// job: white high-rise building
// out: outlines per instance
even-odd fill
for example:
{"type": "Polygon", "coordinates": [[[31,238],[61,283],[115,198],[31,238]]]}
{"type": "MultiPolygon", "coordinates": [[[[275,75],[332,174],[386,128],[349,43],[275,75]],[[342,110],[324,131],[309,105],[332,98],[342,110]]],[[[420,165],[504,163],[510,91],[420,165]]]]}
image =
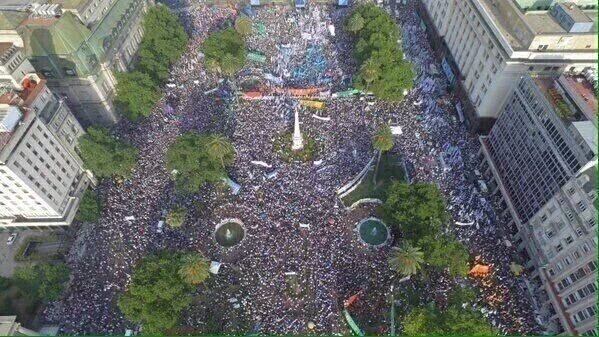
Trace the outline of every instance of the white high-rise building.
{"type": "Polygon", "coordinates": [[[565,72],[578,74],[587,68],[595,68],[598,60],[598,49],[595,22],[597,11],[588,9],[586,4],[581,8],[572,2],[566,3],[554,1],[548,1],[553,5],[550,10],[534,11],[526,11],[521,8],[523,1],[513,0],[421,0],[425,8],[420,11],[424,19],[429,22],[429,34],[433,39],[433,45],[443,59],[443,69],[455,86],[467,105],[462,108],[473,129],[485,131],[491,127],[508,95],[519,78],[526,74],[558,75],[565,72]]]}
{"type": "Polygon", "coordinates": [[[91,173],[83,168],[82,162],[74,150],[78,138],[84,131],[64,102],[56,97],[46,86],[44,81],[33,75],[29,75],[23,90],[18,93],[8,92],[0,97],[0,228],[10,230],[35,228],[39,229],[70,225],[74,217],[83,193],[93,180],[91,173]]]}
{"type": "Polygon", "coordinates": [[[481,137],[481,152],[483,159],[480,169],[487,180],[492,200],[498,204],[499,214],[514,232],[514,241],[528,274],[529,283],[538,300],[539,315],[547,332],[571,335],[597,335],[597,316],[596,312],[597,292],[597,211],[595,204],[597,197],[597,99],[594,94],[594,87],[582,76],[561,75],[560,77],[524,77],[516,83],[489,135],[481,137]]]}

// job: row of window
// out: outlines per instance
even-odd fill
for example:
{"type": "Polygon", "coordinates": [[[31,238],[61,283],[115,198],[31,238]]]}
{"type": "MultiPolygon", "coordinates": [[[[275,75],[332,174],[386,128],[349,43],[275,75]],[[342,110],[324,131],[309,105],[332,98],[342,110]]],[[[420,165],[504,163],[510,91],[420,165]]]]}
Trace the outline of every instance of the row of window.
{"type": "Polygon", "coordinates": [[[561,291],[574,283],[588,274],[596,270],[597,266],[597,261],[590,261],[587,265],[580,268],[563,279],[557,285],[559,291],[561,291]]]}
{"type": "Polygon", "coordinates": [[[573,319],[575,323],[578,323],[583,321],[596,315],[596,309],[595,305],[586,308],[578,312],[572,316],[573,319]]]}
{"type": "Polygon", "coordinates": [[[590,254],[592,251],[591,244],[595,245],[594,241],[589,241],[592,243],[584,242],[580,247],[583,253],[578,249],[574,250],[571,254],[560,259],[559,261],[555,262],[555,268],[557,272],[553,269],[549,269],[549,274],[555,277],[556,273],[560,273],[563,269],[573,263],[573,261],[581,258],[582,256],[590,254]]]}
{"type": "Polygon", "coordinates": [[[593,282],[585,286],[572,293],[566,297],[564,299],[564,303],[568,306],[572,305],[580,300],[585,298],[590,295],[595,293],[597,289],[597,285],[593,282]]]}

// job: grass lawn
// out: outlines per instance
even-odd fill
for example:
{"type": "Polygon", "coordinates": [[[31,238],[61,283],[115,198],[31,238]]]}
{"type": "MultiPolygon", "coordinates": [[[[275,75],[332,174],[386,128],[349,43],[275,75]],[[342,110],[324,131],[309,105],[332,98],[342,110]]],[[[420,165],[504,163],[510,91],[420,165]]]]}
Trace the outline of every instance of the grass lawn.
{"type": "Polygon", "coordinates": [[[360,184],[352,192],[345,196],[342,200],[346,206],[350,206],[358,200],[368,198],[376,198],[384,201],[387,189],[393,181],[405,181],[405,173],[397,155],[387,153],[382,155],[379,166],[378,174],[375,185],[373,177],[375,170],[376,163],[372,166],[360,184]]]}

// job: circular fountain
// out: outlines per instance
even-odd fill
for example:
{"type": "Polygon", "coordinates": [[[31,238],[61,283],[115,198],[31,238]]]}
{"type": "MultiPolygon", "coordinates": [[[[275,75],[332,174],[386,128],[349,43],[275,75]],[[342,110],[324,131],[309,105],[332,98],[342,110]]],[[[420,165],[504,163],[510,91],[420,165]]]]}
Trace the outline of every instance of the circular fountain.
{"type": "Polygon", "coordinates": [[[391,239],[391,235],[390,231],[386,225],[378,218],[371,217],[362,220],[358,223],[357,228],[360,240],[367,245],[376,247],[384,245],[391,239]]]}
{"type": "Polygon", "coordinates": [[[214,233],[214,238],[217,243],[221,246],[225,248],[229,248],[240,243],[244,239],[245,235],[245,229],[241,220],[233,218],[222,220],[216,227],[214,233]]]}

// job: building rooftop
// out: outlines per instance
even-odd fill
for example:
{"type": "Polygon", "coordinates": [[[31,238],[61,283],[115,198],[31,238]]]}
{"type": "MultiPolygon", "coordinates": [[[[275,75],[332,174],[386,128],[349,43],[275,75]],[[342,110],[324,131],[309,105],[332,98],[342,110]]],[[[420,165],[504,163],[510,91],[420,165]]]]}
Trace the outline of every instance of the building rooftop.
{"type": "MultiPolygon", "coordinates": [[[[533,79],[537,86],[544,95],[548,102],[555,108],[556,112],[560,113],[561,108],[567,108],[571,114],[575,113],[565,104],[562,105],[561,103],[565,103],[564,97],[562,95],[557,89],[556,84],[556,79],[553,77],[534,77],[533,79]]],[[[567,111],[563,111],[564,114],[568,113],[567,111]]]]}
{"type": "Polygon", "coordinates": [[[594,95],[593,88],[583,76],[572,76],[562,75],[559,79],[551,77],[538,77],[533,79],[539,89],[545,96],[547,100],[553,107],[555,112],[559,116],[566,127],[578,134],[595,154],[597,153],[598,139],[597,130],[597,99],[594,95]],[[587,96],[587,100],[582,99],[587,96]]]}
{"type": "MultiPolygon", "coordinates": [[[[536,34],[569,34],[548,11],[533,11],[531,12],[527,12],[524,14],[526,22],[536,34]]],[[[597,19],[597,10],[590,10],[584,12],[585,17],[589,20],[594,23],[593,27],[591,28],[590,32],[598,32],[597,19]]]]}
{"type": "Polygon", "coordinates": [[[572,98],[574,102],[589,120],[595,120],[596,123],[598,107],[598,100],[593,86],[583,75],[562,75],[559,79],[560,84],[572,98]]]}
{"type": "MultiPolygon", "coordinates": [[[[45,80],[37,78],[33,79],[26,77],[23,84],[24,90],[18,92],[12,91],[5,93],[0,96],[0,105],[6,105],[16,107],[28,107],[35,99],[45,87],[45,80]]],[[[9,142],[19,127],[17,127],[7,132],[0,132],[0,150],[2,150],[9,142]]],[[[27,114],[27,110],[21,109],[20,110],[24,119],[27,114]]],[[[0,115],[2,115],[1,111],[0,115]]]]}
{"type": "Polygon", "coordinates": [[[588,177],[588,181],[583,185],[583,189],[584,189],[586,193],[590,193],[594,191],[596,191],[597,184],[596,179],[597,181],[597,167],[598,166],[594,165],[589,167],[581,173],[588,177]]]}
{"type": "Polygon", "coordinates": [[[592,22],[588,15],[583,12],[576,4],[571,2],[566,2],[568,3],[560,3],[556,4],[557,7],[561,7],[575,22],[592,22]]]}
{"type": "Polygon", "coordinates": [[[49,3],[54,4],[60,4],[65,9],[76,9],[82,4],[88,1],[86,0],[49,0],[48,4],[49,3]]]}
{"type": "MultiPolygon", "coordinates": [[[[524,11],[519,7],[517,2],[505,0],[479,0],[486,13],[489,13],[494,25],[500,32],[510,45],[513,50],[519,50],[528,49],[535,36],[545,34],[567,34],[572,37],[582,33],[568,33],[553,16],[548,10],[538,11],[524,11]]],[[[582,11],[576,6],[577,12],[576,16],[584,16],[586,22],[593,22],[595,23],[591,31],[596,33],[597,29],[596,15],[597,11],[582,11]]]]}
{"type": "Polygon", "coordinates": [[[0,59],[2,59],[7,52],[13,47],[13,43],[9,42],[0,42],[0,59]]]}
{"type": "Polygon", "coordinates": [[[597,127],[590,121],[576,121],[571,123],[572,125],[580,135],[582,138],[593,152],[596,156],[598,146],[597,127]]]}
{"type": "Polygon", "coordinates": [[[534,37],[530,28],[525,22],[524,15],[516,5],[512,1],[481,0],[480,3],[483,7],[490,15],[493,22],[500,31],[502,36],[507,40],[511,47],[515,50],[519,50],[526,49],[534,37]]]}
{"type": "Polygon", "coordinates": [[[20,12],[6,11],[0,11],[0,30],[13,30],[20,25],[20,23],[28,17],[27,13],[20,12]]]}
{"type": "Polygon", "coordinates": [[[24,42],[25,50],[25,54],[29,57],[56,55],[64,55],[76,52],[89,36],[90,32],[72,13],[68,12],[59,18],[47,19],[28,19],[21,25],[20,32],[24,42]]]}
{"type": "Polygon", "coordinates": [[[529,12],[525,14],[525,18],[526,22],[536,34],[564,33],[568,33],[566,31],[549,12],[529,12]]]}

